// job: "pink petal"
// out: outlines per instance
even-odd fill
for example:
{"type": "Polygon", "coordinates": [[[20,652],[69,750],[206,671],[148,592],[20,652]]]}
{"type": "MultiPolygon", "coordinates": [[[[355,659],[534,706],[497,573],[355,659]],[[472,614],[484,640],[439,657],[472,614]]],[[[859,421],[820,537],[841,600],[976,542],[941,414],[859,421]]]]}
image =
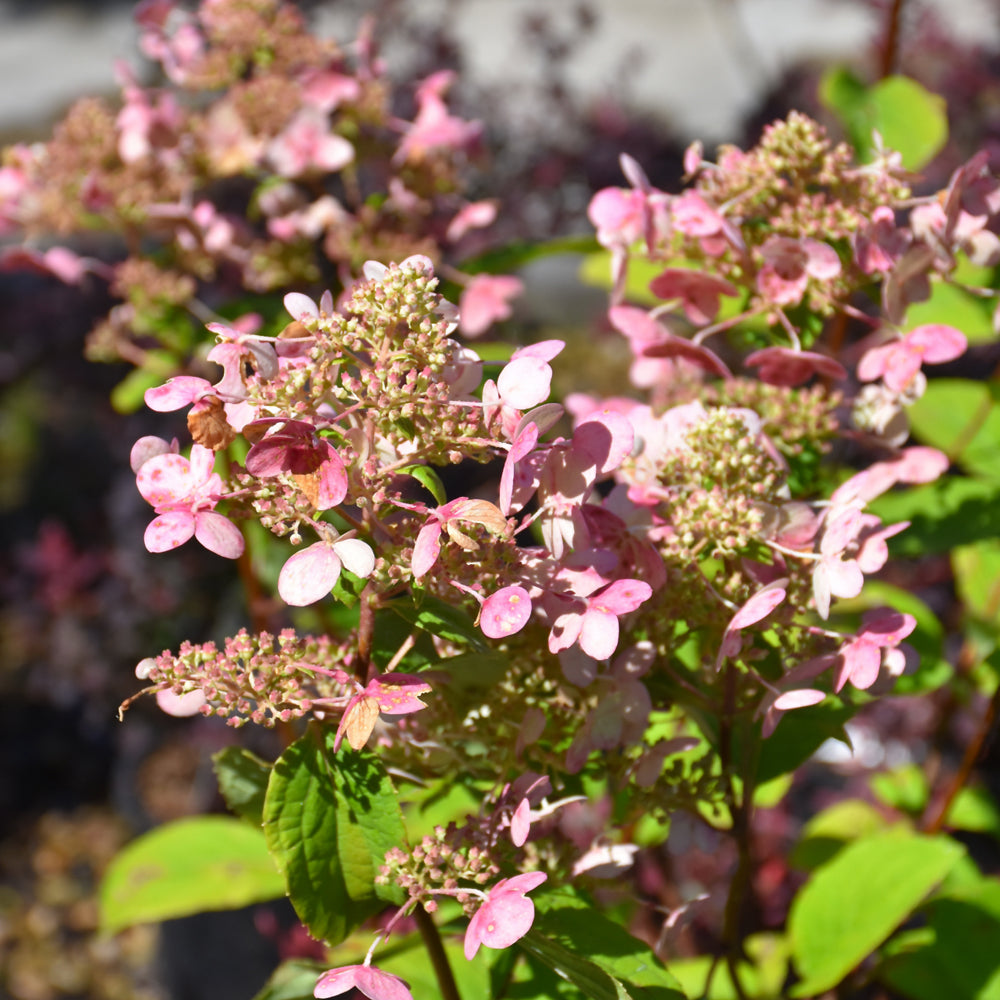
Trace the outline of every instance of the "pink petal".
{"type": "Polygon", "coordinates": [[[326,542],[317,542],[291,556],[284,565],[279,575],[278,584],[279,595],[289,605],[300,607],[310,605],[328,595],[339,577],[342,565],[339,557],[326,542]]]}
{"type": "Polygon", "coordinates": [[[133,446],[130,453],[130,464],[133,472],[137,473],[145,462],[159,455],[176,452],[176,438],[172,444],[159,437],[150,435],[140,438],[133,446]]]}
{"type": "Polygon", "coordinates": [[[411,714],[427,707],[419,696],[432,690],[431,685],[423,681],[418,676],[399,673],[388,673],[372,679],[365,688],[365,694],[378,700],[380,711],[390,715],[411,714]]]}
{"type": "Polygon", "coordinates": [[[319,483],[318,510],[326,510],[339,505],[343,502],[347,495],[348,483],[346,468],[342,459],[332,445],[327,440],[322,440],[318,447],[319,453],[325,456],[318,469],[319,483]]]}
{"type": "Polygon", "coordinates": [[[605,660],[612,656],[618,645],[620,630],[618,618],[616,614],[593,608],[587,611],[582,617],[579,639],[580,647],[590,656],[597,660],[605,660]]]}
{"type": "Polygon", "coordinates": [[[515,846],[520,847],[525,843],[530,831],[530,804],[528,798],[523,798],[512,815],[510,828],[511,834],[511,839],[515,846]]]}
{"type": "Polygon", "coordinates": [[[212,511],[200,511],[194,516],[195,526],[195,537],[205,548],[224,558],[236,559],[243,553],[245,542],[240,530],[223,515],[212,511]]]}
{"type": "Polygon", "coordinates": [[[489,596],[483,603],[480,618],[480,626],[484,634],[491,638],[497,639],[504,638],[521,630],[530,618],[532,607],[529,592],[522,587],[513,585],[501,589],[489,596]]]}
{"type": "Polygon", "coordinates": [[[349,538],[336,541],[332,547],[334,552],[342,563],[343,567],[356,576],[363,578],[370,576],[375,567],[375,556],[373,551],[367,543],[359,539],[349,538]]]}
{"type": "Polygon", "coordinates": [[[363,966],[358,969],[355,976],[355,986],[370,1000],[413,1000],[412,994],[402,979],[376,968],[363,966]]]}
{"type": "Polygon", "coordinates": [[[195,516],[187,511],[170,511],[156,517],[147,527],[144,536],[144,544],[149,552],[154,553],[169,551],[187,542],[195,533],[195,516]]]}
{"type": "Polygon", "coordinates": [[[169,690],[162,690],[156,693],[156,700],[159,707],[164,713],[176,717],[188,717],[198,714],[207,701],[204,691],[198,689],[178,695],[169,690]]]}
{"type": "Polygon", "coordinates": [[[159,412],[170,412],[191,404],[206,396],[211,396],[215,394],[211,385],[206,379],[190,376],[178,376],[169,380],[164,385],[146,390],[144,400],[149,409],[159,412]]]}
{"type": "Polygon", "coordinates": [[[497,380],[497,387],[503,402],[520,410],[526,410],[545,401],[550,391],[552,371],[548,363],[540,358],[527,356],[515,359],[508,363],[501,372],[497,380]]]}
{"type": "Polygon", "coordinates": [[[411,567],[415,579],[419,579],[430,570],[438,558],[440,551],[440,537],[442,529],[441,523],[436,520],[431,520],[420,529],[414,544],[411,567]]]}
{"type": "Polygon", "coordinates": [[[783,585],[773,583],[759,591],[746,601],[733,617],[727,627],[727,631],[733,631],[740,630],[760,621],[769,615],[786,597],[786,591],[783,585]]]}
{"type": "Polygon", "coordinates": [[[286,310],[293,318],[302,322],[318,318],[319,310],[315,302],[307,296],[298,292],[291,292],[285,295],[283,302],[286,310]]]}
{"type": "Polygon", "coordinates": [[[591,601],[591,607],[599,610],[617,615],[624,614],[635,610],[652,595],[652,589],[649,584],[643,581],[630,579],[616,581],[611,584],[601,593],[591,601]]]}
{"type": "Polygon", "coordinates": [[[608,408],[598,411],[594,411],[578,424],[573,436],[573,448],[585,454],[597,467],[598,474],[605,475],[617,468],[632,451],[635,441],[635,432],[632,424],[625,416],[608,408]]]}
{"type": "Polygon", "coordinates": [[[965,335],[956,328],[941,324],[926,324],[916,328],[906,335],[906,339],[913,346],[921,350],[924,361],[934,364],[947,362],[956,359],[964,353],[968,345],[965,335]]]}
{"type": "Polygon", "coordinates": [[[845,646],[841,653],[843,662],[834,682],[834,691],[839,692],[849,678],[854,687],[864,690],[872,686],[877,678],[881,664],[881,650],[876,646],[863,640],[857,640],[845,646]]]}
{"type": "Polygon", "coordinates": [[[817,704],[824,700],[825,692],[815,689],[798,689],[782,693],[773,704],[774,708],[780,711],[786,711],[817,704]]]}

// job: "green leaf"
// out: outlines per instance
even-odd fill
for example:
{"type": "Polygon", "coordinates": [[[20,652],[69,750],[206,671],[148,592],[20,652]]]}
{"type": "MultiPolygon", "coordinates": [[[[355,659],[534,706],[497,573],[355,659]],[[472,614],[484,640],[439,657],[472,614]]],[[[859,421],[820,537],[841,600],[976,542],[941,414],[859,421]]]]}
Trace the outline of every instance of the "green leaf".
{"type": "Polygon", "coordinates": [[[329,966],[305,959],[292,959],[282,963],[271,976],[263,988],[254,996],[253,1000],[312,1000],[317,980],[329,966]]]}
{"type": "Polygon", "coordinates": [[[113,933],[133,925],[183,917],[206,911],[235,909],[284,895],[284,882],[275,867],[262,832],[232,817],[207,816],[185,819],[156,828],[126,845],[112,861],[100,888],[102,931],[113,933]]]}
{"type": "Polygon", "coordinates": [[[213,755],[212,760],[221,793],[229,809],[240,817],[258,826],[262,825],[264,800],[272,766],[247,750],[231,745],[213,755]]]}
{"type": "Polygon", "coordinates": [[[1000,476],[1000,408],[992,398],[989,385],[968,379],[950,378],[935,378],[930,381],[923,396],[908,409],[908,416],[913,434],[924,443],[943,451],[970,473],[995,482],[1000,476]]]}
{"type": "Polygon", "coordinates": [[[818,869],[793,902],[789,918],[789,933],[796,967],[803,978],[791,995],[801,998],[829,990],[886,940],[961,857],[965,848],[946,837],[926,837],[899,829],[864,838],[844,848],[832,860],[818,869]]]}
{"type": "Polygon", "coordinates": [[[952,566],[955,576],[956,588],[965,607],[966,615],[993,630],[1000,631],[1000,539],[989,539],[955,549],[952,554],[952,566]]]}
{"type": "Polygon", "coordinates": [[[930,298],[922,302],[910,304],[906,313],[906,327],[910,329],[926,324],[942,324],[956,327],[964,333],[970,343],[981,343],[995,340],[992,319],[992,309],[988,300],[950,282],[937,281],[932,283],[930,298]]]}
{"type": "Polygon", "coordinates": [[[519,943],[521,948],[547,965],[591,1000],[684,1000],[678,982],[647,946],[567,889],[540,894],[535,900],[536,916],[532,929],[519,943]]]}
{"type": "Polygon", "coordinates": [[[670,968],[688,997],[704,998],[704,1000],[740,1000],[741,996],[753,998],[781,997],[788,970],[788,945],[786,939],[776,934],[762,933],[747,937],[743,943],[744,952],[754,961],[738,963],[737,972],[742,993],[737,992],[726,963],[707,955],[686,959],[671,961],[670,968]],[[706,992],[709,974],[713,967],[710,989],[706,992]]]}
{"type": "Polygon", "coordinates": [[[819,704],[785,713],[773,735],[763,741],[756,776],[756,784],[761,785],[781,775],[795,770],[827,740],[832,738],[848,742],[843,725],[858,711],[855,707],[838,703],[831,698],[819,704]]]}
{"type": "Polygon", "coordinates": [[[405,621],[433,635],[464,645],[470,645],[479,650],[485,650],[489,648],[472,620],[462,608],[449,604],[438,598],[425,592],[418,592],[413,603],[404,597],[394,600],[387,606],[405,621]]]}
{"type": "Polygon", "coordinates": [[[400,474],[405,474],[417,480],[432,496],[438,505],[444,505],[447,501],[447,494],[440,478],[436,471],[428,465],[412,465],[398,470],[400,474]]]}
{"type": "Polygon", "coordinates": [[[506,274],[518,269],[536,260],[551,256],[571,254],[590,254],[599,251],[599,245],[594,236],[570,236],[556,238],[545,241],[512,243],[502,247],[489,250],[477,256],[463,260],[459,266],[465,274],[485,273],[496,274],[506,274]]]}
{"type": "Polygon", "coordinates": [[[996,947],[1000,936],[1000,883],[993,879],[983,879],[977,885],[948,897],[931,900],[924,908],[929,924],[918,933],[900,937],[878,973],[878,978],[896,992],[914,1000],[941,1000],[944,996],[966,1000],[1000,1000],[1000,953],[996,947]]]}
{"type": "Polygon", "coordinates": [[[176,371],[178,361],[168,352],[150,351],[146,358],[146,365],[142,368],[135,369],[128,373],[113,389],[110,396],[111,405],[117,413],[126,414],[135,412],[143,406],[145,391],[161,384],[176,371]]]}
{"type": "Polygon", "coordinates": [[[945,102],[940,96],[931,92],[912,79],[902,76],[888,77],[868,87],[848,70],[838,67],[827,72],[821,81],[819,90],[821,101],[837,115],[860,159],[869,160],[874,150],[873,131],[877,131],[882,137],[885,147],[899,151],[904,166],[910,170],[920,170],[943,148],[949,134],[945,102]]]}
{"type": "Polygon", "coordinates": [[[790,859],[792,866],[808,870],[814,869],[827,862],[848,843],[870,836],[886,829],[887,822],[882,813],[869,803],[859,799],[849,799],[835,803],[809,821],[805,826],[799,841],[793,850],[790,859]]]}
{"type": "Polygon", "coordinates": [[[269,847],[285,878],[288,895],[300,918],[314,936],[335,944],[381,907],[380,900],[402,903],[402,891],[396,886],[376,886],[374,881],[388,849],[402,845],[406,836],[401,813],[391,781],[377,758],[369,752],[333,751],[334,733],[313,728],[286,750],[273,767],[264,805],[264,830],[269,847]]]}
{"type": "Polygon", "coordinates": [[[911,526],[890,540],[891,553],[897,557],[916,557],[926,554],[949,552],[956,547],[1000,536],[1000,482],[955,475],[944,477],[931,484],[887,493],[873,502],[870,508],[887,524],[909,519],[911,526]]]}
{"type": "Polygon", "coordinates": [[[986,790],[976,787],[962,787],[948,811],[945,821],[946,825],[952,828],[992,835],[995,839],[1000,839],[1000,808],[994,798],[986,790]]]}
{"type": "Polygon", "coordinates": [[[918,817],[926,807],[929,797],[929,788],[926,777],[921,769],[916,764],[908,764],[887,772],[874,775],[871,780],[871,788],[876,797],[885,804],[901,812],[918,817]]]}

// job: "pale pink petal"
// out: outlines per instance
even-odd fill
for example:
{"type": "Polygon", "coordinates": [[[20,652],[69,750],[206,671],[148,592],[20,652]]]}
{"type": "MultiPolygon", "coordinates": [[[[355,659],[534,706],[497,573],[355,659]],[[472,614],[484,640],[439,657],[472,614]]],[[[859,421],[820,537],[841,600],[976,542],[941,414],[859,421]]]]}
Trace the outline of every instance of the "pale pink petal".
{"type": "Polygon", "coordinates": [[[133,472],[137,473],[145,462],[157,456],[177,451],[177,442],[175,438],[172,444],[156,436],[145,436],[136,441],[130,452],[130,464],[133,472]]]}
{"type": "Polygon", "coordinates": [[[436,561],[440,552],[440,537],[442,529],[441,523],[436,520],[431,520],[420,529],[414,544],[411,567],[415,579],[419,579],[429,571],[436,561]]]}
{"type": "Polygon", "coordinates": [[[321,440],[317,449],[318,453],[324,456],[317,472],[319,479],[318,501],[317,506],[319,510],[326,510],[341,504],[347,496],[348,484],[346,468],[339,454],[327,440],[321,440]]]}
{"type": "Polygon", "coordinates": [[[296,553],[287,560],[279,574],[278,593],[286,603],[293,606],[308,606],[328,595],[338,579],[341,569],[341,561],[331,547],[324,542],[318,542],[296,553]]]}
{"type": "Polygon", "coordinates": [[[204,691],[197,689],[183,694],[176,694],[169,690],[162,690],[157,692],[156,699],[159,708],[167,714],[176,717],[188,717],[198,714],[207,701],[204,691]]]}
{"type": "Polygon", "coordinates": [[[489,596],[483,603],[480,616],[480,626],[484,634],[491,638],[497,639],[504,638],[521,630],[530,618],[532,607],[529,592],[522,587],[513,585],[501,589],[489,596]]]}
{"type": "Polygon", "coordinates": [[[533,358],[548,362],[552,360],[565,349],[565,341],[558,339],[550,339],[531,344],[517,349],[511,356],[511,361],[526,357],[533,358]]]}
{"type": "Polygon", "coordinates": [[[241,555],[244,549],[244,539],[238,527],[221,514],[210,511],[200,511],[195,516],[195,537],[207,549],[224,558],[235,559],[241,555]]]}
{"type": "Polygon", "coordinates": [[[214,390],[207,380],[191,376],[177,376],[167,381],[164,385],[146,390],[144,400],[149,409],[159,412],[170,412],[191,404],[206,396],[215,396],[214,390]]]}
{"type": "Polygon", "coordinates": [[[617,580],[611,584],[591,601],[591,607],[595,607],[599,610],[617,615],[624,614],[635,610],[652,595],[652,589],[649,584],[643,581],[631,579],[617,580]]]}
{"type": "Polygon", "coordinates": [[[349,572],[361,578],[367,578],[375,569],[375,556],[373,551],[367,543],[359,539],[349,538],[334,542],[332,548],[343,565],[349,572]]]}
{"type": "Polygon", "coordinates": [[[500,373],[496,384],[503,402],[520,410],[525,410],[544,402],[549,395],[552,371],[548,363],[538,358],[524,357],[509,362],[500,373]]]}
{"type": "Polygon", "coordinates": [[[585,419],[578,424],[573,436],[573,448],[583,452],[596,464],[598,474],[605,475],[617,468],[632,451],[635,441],[635,434],[633,426],[627,417],[609,408],[590,412],[585,419]]]}
{"type": "Polygon", "coordinates": [[[318,318],[319,310],[316,304],[310,297],[298,292],[291,292],[286,294],[283,301],[286,310],[294,319],[304,322],[318,318]]]}
{"type": "Polygon", "coordinates": [[[776,583],[771,584],[759,591],[746,601],[733,617],[727,627],[727,631],[733,631],[740,630],[760,621],[769,615],[786,598],[786,591],[782,583],[776,583]]]}
{"type": "Polygon", "coordinates": [[[773,707],[781,711],[786,711],[817,704],[824,700],[826,695],[823,691],[816,689],[796,689],[782,694],[773,702],[773,707]]]}
{"type": "Polygon", "coordinates": [[[169,551],[187,542],[195,533],[195,516],[187,511],[170,511],[156,517],[147,527],[144,534],[144,544],[148,551],[154,553],[169,551]]]}
{"type": "Polygon", "coordinates": [[[618,645],[620,629],[617,615],[597,608],[590,608],[582,617],[579,638],[580,647],[590,656],[597,660],[605,660],[612,656],[618,645]]]}
{"type": "Polygon", "coordinates": [[[920,351],[924,361],[934,364],[947,362],[956,359],[964,353],[968,346],[966,336],[956,328],[941,324],[927,324],[918,327],[908,333],[905,338],[911,346],[920,351]]]}
{"type": "Polygon", "coordinates": [[[432,690],[431,685],[422,680],[418,676],[399,673],[388,673],[372,679],[365,688],[365,694],[376,699],[380,710],[388,715],[398,715],[411,714],[427,707],[419,696],[432,690]]]}
{"type": "Polygon", "coordinates": [[[510,829],[512,843],[519,848],[525,843],[530,831],[530,804],[528,798],[523,798],[511,817],[510,829]]]}

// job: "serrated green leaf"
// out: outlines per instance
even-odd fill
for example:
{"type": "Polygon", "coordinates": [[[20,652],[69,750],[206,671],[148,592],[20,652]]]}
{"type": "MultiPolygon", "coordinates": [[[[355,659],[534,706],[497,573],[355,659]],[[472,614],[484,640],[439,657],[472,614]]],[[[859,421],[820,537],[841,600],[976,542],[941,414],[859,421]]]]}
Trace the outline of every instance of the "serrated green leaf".
{"type": "Polygon", "coordinates": [[[230,745],[212,756],[213,766],[221,793],[229,809],[242,818],[258,826],[262,825],[264,800],[272,766],[246,749],[230,745]]]}
{"type": "Polygon", "coordinates": [[[789,933],[795,964],[803,980],[793,989],[793,997],[811,996],[832,988],[887,939],[943,878],[964,853],[964,848],[948,838],[923,836],[896,829],[865,838],[845,847],[829,862],[818,869],[793,902],[789,917],[789,933]]]}
{"type": "Polygon", "coordinates": [[[535,900],[536,915],[532,930],[520,943],[523,949],[542,961],[593,1000],[684,1000],[676,980],[647,946],[567,889],[538,895],[535,900]]]}
{"type": "Polygon", "coordinates": [[[356,926],[379,909],[382,901],[402,903],[402,892],[396,886],[376,886],[374,881],[387,850],[404,844],[405,834],[401,812],[391,781],[377,758],[369,752],[333,751],[334,733],[314,728],[285,751],[273,767],[265,799],[264,827],[267,843],[285,878],[288,895],[301,920],[315,937],[338,943],[356,926]]]}
{"type": "Polygon", "coordinates": [[[415,479],[430,492],[435,501],[439,505],[444,505],[447,501],[447,494],[439,476],[433,468],[425,465],[412,465],[399,470],[399,474],[405,474],[415,479]]]}
{"type": "Polygon", "coordinates": [[[268,851],[263,833],[236,818],[217,816],[204,816],[176,821],[155,829],[126,845],[112,861],[101,885],[101,930],[113,933],[135,924],[155,922],[212,910],[235,909],[284,895],[284,883],[268,851]]]}

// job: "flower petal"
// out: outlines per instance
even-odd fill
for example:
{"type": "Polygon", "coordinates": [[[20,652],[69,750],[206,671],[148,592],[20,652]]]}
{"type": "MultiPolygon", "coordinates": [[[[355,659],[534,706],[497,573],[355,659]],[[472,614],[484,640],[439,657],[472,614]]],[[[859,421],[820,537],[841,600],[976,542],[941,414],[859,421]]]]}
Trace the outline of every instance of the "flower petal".
{"type": "Polygon", "coordinates": [[[327,596],[339,577],[342,564],[340,559],[330,546],[323,542],[317,542],[293,555],[284,565],[279,575],[278,590],[280,596],[287,604],[300,607],[309,605],[327,596]]]}

